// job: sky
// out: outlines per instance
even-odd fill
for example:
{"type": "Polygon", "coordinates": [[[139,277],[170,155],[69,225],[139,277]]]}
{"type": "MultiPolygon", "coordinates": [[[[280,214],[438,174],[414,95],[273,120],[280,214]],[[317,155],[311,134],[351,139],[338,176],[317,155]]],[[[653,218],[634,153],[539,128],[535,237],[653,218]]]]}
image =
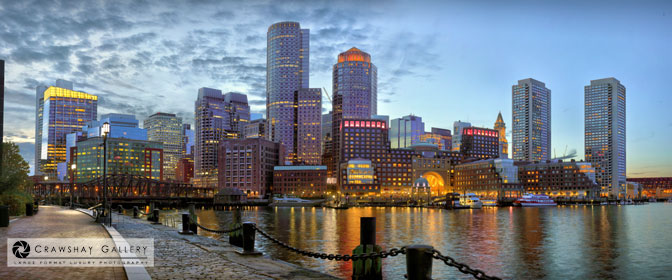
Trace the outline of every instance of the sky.
{"type": "MultiPolygon", "coordinates": [[[[156,112],[176,113],[186,122],[193,123],[197,88],[208,87],[247,94],[253,113],[265,113],[266,34],[268,26],[278,21],[298,21],[302,28],[310,29],[310,87],[332,89],[331,72],[338,54],[354,46],[369,53],[378,69],[378,113],[395,118],[411,114],[422,117],[428,131],[432,127],[451,128],[454,120],[470,121],[474,126],[492,127],[500,110],[507,125],[507,136],[511,141],[511,86],[521,79],[532,78],[542,81],[552,92],[552,146],[555,156],[577,153],[576,160],[584,159],[583,132],[584,88],[592,79],[616,77],[627,88],[627,177],[672,176],[672,118],[669,113],[672,103],[672,1],[260,1],[18,1],[0,0],[0,59],[6,60],[5,141],[17,142],[25,159],[33,166],[34,140],[35,89],[40,84],[53,85],[58,78],[74,81],[75,89],[99,95],[98,115],[112,112],[135,114],[139,121],[156,112]]],[[[328,111],[332,105],[323,97],[323,110],[328,111]]]]}

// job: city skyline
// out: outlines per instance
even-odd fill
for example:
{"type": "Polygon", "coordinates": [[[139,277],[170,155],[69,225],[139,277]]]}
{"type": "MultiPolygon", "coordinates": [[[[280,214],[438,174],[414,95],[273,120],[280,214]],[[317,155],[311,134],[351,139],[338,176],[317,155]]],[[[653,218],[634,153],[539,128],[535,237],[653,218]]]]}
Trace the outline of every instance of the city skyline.
{"type": "MultiPolygon", "coordinates": [[[[511,19],[491,31],[483,29],[486,24],[458,16],[450,20],[442,20],[428,8],[414,8],[407,10],[416,28],[409,30],[394,22],[392,31],[381,32],[380,23],[392,17],[376,13],[367,21],[328,20],[338,17],[347,6],[314,7],[305,15],[294,13],[301,8],[294,5],[283,6],[268,19],[241,19],[247,32],[222,29],[218,36],[249,39],[249,43],[229,51],[210,46],[209,36],[217,36],[217,27],[208,19],[194,25],[185,23],[185,15],[207,7],[196,5],[185,12],[176,12],[174,20],[185,39],[205,40],[204,49],[186,53],[188,61],[168,55],[170,43],[179,43],[163,33],[167,30],[164,25],[152,26],[105,14],[106,24],[84,28],[100,36],[89,36],[83,43],[30,46],[22,40],[1,42],[0,58],[7,60],[6,140],[32,144],[33,119],[25,117],[34,114],[35,86],[61,78],[74,81],[76,88],[101,97],[99,113],[135,113],[140,121],[157,111],[175,113],[193,124],[193,107],[184,105],[195,101],[198,87],[211,87],[248,94],[253,112],[262,112],[265,100],[258,88],[265,88],[264,33],[269,24],[286,20],[299,21],[303,28],[311,29],[311,88],[331,88],[331,67],[337,54],[354,46],[366,50],[377,60],[379,84],[379,114],[397,118],[413,113],[423,118],[427,127],[451,128],[454,120],[470,121],[473,126],[492,128],[492,116],[501,110],[509,129],[511,121],[510,85],[521,79],[532,78],[542,81],[553,90],[552,141],[551,153],[564,151],[566,146],[577,151],[577,159],[583,159],[583,86],[596,79],[615,77],[628,86],[628,176],[669,176],[672,164],[667,162],[671,152],[664,144],[672,135],[672,121],[663,114],[670,103],[670,97],[664,95],[664,73],[672,72],[669,52],[664,52],[665,45],[669,46],[670,31],[662,29],[669,25],[670,6],[657,7],[616,4],[608,8],[623,14],[617,23],[602,18],[582,18],[598,8],[592,4],[582,4],[585,11],[579,11],[575,25],[559,21],[571,9],[550,11],[550,19],[541,22],[539,27],[518,26],[524,23],[511,19]],[[491,48],[515,41],[504,38],[508,31],[529,29],[541,38],[540,46],[504,51],[470,47],[484,38],[493,39],[491,48]],[[168,65],[194,72],[176,79],[170,87],[157,85],[171,80],[176,74],[164,68],[168,65]],[[510,62],[523,54],[532,55],[544,63],[524,63],[519,67],[510,62]],[[639,40],[635,45],[608,34],[620,30],[627,32],[639,40]],[[125,28],[122,37],[105,34],[105,29],[115,24],[125,28]],[[431,29],[437,35],[453,35],[447,41],[422,29],[432,20],[440,27],[431,29]],[[154,41],[163,43],[160,52],[150,53],[147,44],[154,41]],[[588,38],[583,49],[559,42],[563,38],[571,43],[588,38]],[[542,28],[563,29],[559,36],[540,33],[542,28]],[[459,26],[477,33],[470,37],[453,29],[459,26]],[[594,32],[604,25],[614,23],[607,34],[594,32]],[[547,58],[563,53],[571,54],[560,60],[547,58]],[[396,35],[405,35],[406,43],[395,42],[396,35]],[[137,51],[123,50],[133,43],[139,46],[137,51]],[[172,102],[157,102],[156,96],[169,98],[172,102]],[[117,46],[105,46],[114,39],[120,39],[117,46]],[[581,23],[588,23],[587,31],[581,32],[581,23]],[[418,16],[419,9],[428,15],[425,19],[418,16]],[[97,58],[91,55],[98,50],[104,56],[97,58]],[[226,68],[239,69],[238,73],[230,73],[226,68]],[[261,46],[261,55],[251,51],[261,46]],[[504,58],[483,62],[498,55],[504,58]],[[204,73],[210,78],[193,78],[204,73]],[[442,27],[449,27],[446,32],[436,31],[442,27]],[[432,104],[445,101],[446,107],[432,104]],[[123,74],[124,69],[132,69],[131,73],[123,74]],[[216,32],[199,34],[198,30],[216,32]],[[488,38],[492,33],[505,32],[488,38]]],[[[8,20],[7,27],[20,21],[10,14],[15,8],[10,5],[1,13],[8,20]]],[[[468,4],[446,4],[454,7],[453,13],[477,8],[468,4]]],[[[38,14],[37,19],[26,19],[26,28],[38,26],[45,15],[38,14]]],[[[512,10],[492,3],[494,9],[482,15],[512,10]]],[[[398,13],[405,8],[401,3],[390,7],[398,13]]],[[[323,97],[323,113],[332,106],[323,97]]],[[[67,38],[80,35],[53,33],[67,38]]],[[[23,144],[22,151],[34,149],[23,144]]],[[[511,144],[511,132],[506,131],[511,144]]],[[[32,157],[23,153],[27,161],[32,157]]],[[[356,13],[345,18],[356,18],[356,13]]]]}

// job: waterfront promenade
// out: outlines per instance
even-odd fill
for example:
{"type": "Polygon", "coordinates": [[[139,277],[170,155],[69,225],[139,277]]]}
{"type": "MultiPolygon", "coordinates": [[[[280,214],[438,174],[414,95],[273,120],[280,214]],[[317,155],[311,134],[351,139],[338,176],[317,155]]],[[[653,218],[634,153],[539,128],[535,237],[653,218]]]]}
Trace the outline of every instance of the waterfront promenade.
{"type": "Polygon", "coordinates": [[[58,206],[40,206],[39,211],[33,216],[20,217],[10,223],[9,227],[0,228],[0,261],[2,262],[0,272],[0,279],[42,279],[46,278],[53,279],[127,279],[123,267],[84,267],[80,268],[74,267],[7,267],[7,238],[109,238],[107,231],[99,224],[95,223],[91,217],[78,211],[58,206]]]}

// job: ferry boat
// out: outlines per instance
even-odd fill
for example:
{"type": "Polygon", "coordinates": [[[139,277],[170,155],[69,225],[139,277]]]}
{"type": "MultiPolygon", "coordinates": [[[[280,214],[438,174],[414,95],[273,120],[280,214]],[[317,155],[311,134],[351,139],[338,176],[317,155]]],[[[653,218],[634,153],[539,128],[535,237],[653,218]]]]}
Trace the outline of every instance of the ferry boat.
{"type": "Polygon", "coordinates": [[[514,202],[514,205],[522,206],[524,207],[547,206],[557,206],[557,203],[552,200],[549,196],[542,194],[525,194],[525,195],[514,202]]]}
{"type": "Polygon", "coordinates": [[[479,197],[475,194],[473,193],[466,193],[468,194],[460,195],[459,204],[460,205],[454,208],[462,208],[479,209],[483,207],[483,203],[481,202],[479,197]]]}
{"type": "Polygon", "coordinates": [[[319,205],[325,201],[323,200],[309,200],[293,197],[289,197],[285,196],[283,197],[273,197],[271,203],[269,203],[269,206],[274,207],[276,206],[281,207],[311,207],[319,205]]]}

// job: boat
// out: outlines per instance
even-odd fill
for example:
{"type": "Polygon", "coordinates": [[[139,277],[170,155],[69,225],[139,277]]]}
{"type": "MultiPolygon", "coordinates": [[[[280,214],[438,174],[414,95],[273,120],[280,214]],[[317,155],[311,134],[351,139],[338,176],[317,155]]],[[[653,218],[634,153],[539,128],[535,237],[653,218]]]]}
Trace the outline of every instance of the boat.
{"type": "Polygon", "coordinates": [[[476,194],[472,193],[466,193],[468,194],[460,195],[459,204],[454,207],[456,209],[479,209],[483,207],[483,203],[481,202],[479,197],[476,194]]]}
{"type": "Polygon", "coordinates": [[[317,206],[324,202],[324,200],[308,200],[295,197],[289,197],[285,196],[283,197],[276,197],[272,198],[272,202],[268,206],[274,207],[278,206],[279,207],[310,207],[317,206]]]}
{"type": "Polygon", "coordinates": [[[498,206],[497,204],[497,200],[481,200],[483,204],[484,207],[494,207],[498,206]]]}
{"type": "Polygon", "coordinates": [[[514,205],[525,207],[529,207],[550,206],[557,206],[557,203],[548,196],[543,194],[526,194],[514,202],[514,205]]]}

